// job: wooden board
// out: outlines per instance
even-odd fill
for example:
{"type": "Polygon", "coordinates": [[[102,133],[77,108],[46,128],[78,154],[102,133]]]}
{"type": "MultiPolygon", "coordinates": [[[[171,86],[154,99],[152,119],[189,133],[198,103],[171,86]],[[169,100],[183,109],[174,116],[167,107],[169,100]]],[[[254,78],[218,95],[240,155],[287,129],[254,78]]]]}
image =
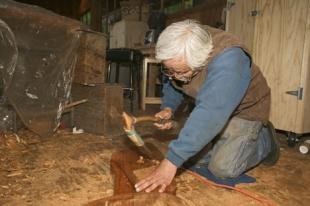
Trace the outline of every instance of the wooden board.
{"type": "MultiPolygon", "coordinates": [[[[140,180],[144,178],[149,174],[156,168],[156,164],[151,160],[139,155],[139,152],[131,150],[124,150],[113,153],[110,162],[110,168],[114,178],[114,192],[113,196],[96,200],[87,204],[88,206],[121,205],[131,205],[135,206],[154,205],[169,205],[173,206],[182,205],[186,205],[183,200],[175,196],[176,192],[176,184],[175,180],[167,187],[164,193],[159,193],[157,188],[150,193],[141,192],[139,193],[135,192],[134,184],[140,180]]],[[[159,154],[159,159],[162,159],[159,154]]]]}
{"type": "Polygon", "coordinates": [[[304,17],[306,16],[308,0],[279,0],[275,1],[265,0],[258,0],[258,9],[262,12],[256,19],[255,25],[254,58],[255,62],[259,65],[271,88],[272,94],[271,114],[270,118],[277,129],[296,132],[296,124],[297,116],[297,110],[298,100],[296,96],[286,94],[286,91],[296,90],[300,85],[301,69],[302,65],[303,51],[305,36],[305,26],[304,17]]]}
{"type": "Polygon", "coordinates": [[[255,26],[255,17],[250,15],[251,11],[255,10],[256,6],[257,0],[235,0],[233,1],[228,1],[227,9],[226,22],[226,26],[225,30],[238,36],[242,42],[246,45],[250,52],[253,53],[254,34],[255,26]]]}

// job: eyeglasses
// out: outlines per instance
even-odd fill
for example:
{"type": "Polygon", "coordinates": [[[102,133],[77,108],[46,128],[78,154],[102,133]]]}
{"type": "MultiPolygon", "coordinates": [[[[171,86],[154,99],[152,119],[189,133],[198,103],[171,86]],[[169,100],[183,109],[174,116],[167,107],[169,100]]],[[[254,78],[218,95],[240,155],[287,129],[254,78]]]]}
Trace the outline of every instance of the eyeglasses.
{"type": "Polygon", "coordinates": [[[161,71],[163,75],[164,73],[164,75],[169,77],[180,76],[189,72],[188,70],[184,71],[178,72],[171,71],[171,70],[165,67],[161,67],[161,71]]]}
{"type": "Polygon", "coordinates": [[[195,71],[189,76],[184,76],[188,73],[192,71],[189,70],[176,72],[174,71],[170,71],[172,70],[162,66],[161,69],[161,73],[166,76],[170,79],[175,79],[183,82],[187,82],[191,81],[191,80],[198,72],[199,71],[195,71]]]}

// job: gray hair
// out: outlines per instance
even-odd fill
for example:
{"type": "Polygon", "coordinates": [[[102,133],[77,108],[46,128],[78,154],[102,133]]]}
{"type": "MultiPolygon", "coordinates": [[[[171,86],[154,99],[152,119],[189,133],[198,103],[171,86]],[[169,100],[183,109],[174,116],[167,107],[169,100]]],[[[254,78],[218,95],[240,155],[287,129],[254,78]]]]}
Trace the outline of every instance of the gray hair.
{"type": "Polygon", "coordinates": [[[170,59],[178,57],[185,58],[188,66],[193,69],[201,68],[207,64],[207,60],[211,51],[213,47],[211,35],[205,30],[201,24],[194,20],[187,19],[183,21],[177,22],[170,25],[161,33],[158,39],[156,46],[156,58],[161,61],[170,59]]]}

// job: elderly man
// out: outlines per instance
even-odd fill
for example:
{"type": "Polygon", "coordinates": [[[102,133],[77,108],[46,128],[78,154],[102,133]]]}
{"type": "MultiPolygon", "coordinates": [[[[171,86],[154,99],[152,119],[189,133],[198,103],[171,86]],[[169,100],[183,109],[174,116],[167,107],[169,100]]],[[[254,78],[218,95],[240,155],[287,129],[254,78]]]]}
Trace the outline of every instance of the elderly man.
{"type": "MultiPolygon", "coordinates": [[[[161,110],[156,116],[165,119],[171,119],[175,111],[183,99],[183,94],[195,98],[195,107],[180,132],[177,139],[171,141],[166,157],[160,164],[155,171],[135,185],[137,191],[144,191],[149,192],[159,187],[159,192],[163,192],[173,179],[178,168],[187,163],[204,166],[216,176],[223,178],[234,178],[262,162],[268,165],[273,165],[279,158],[279,147],[268,121],[270,105],[270,90],[259,68],[254,64],[248,51],[236,37],[221,30],[202,25],[192,20],[186,20],[169,25],[160,35],[156,47],[156,57],[166,66],[162,73],[169,79],[164,83],[161,110]],[[206,149],[210,142],[213,143],[211,149],[206,149]]],[[[172,124],[156,125],[161,129],[169,129],[172,124]]]]}

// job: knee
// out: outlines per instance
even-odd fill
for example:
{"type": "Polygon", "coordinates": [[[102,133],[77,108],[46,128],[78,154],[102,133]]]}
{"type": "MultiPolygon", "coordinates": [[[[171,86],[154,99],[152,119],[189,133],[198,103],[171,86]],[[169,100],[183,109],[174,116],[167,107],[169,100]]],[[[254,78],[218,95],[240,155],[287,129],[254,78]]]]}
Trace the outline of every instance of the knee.
{"type": "Polygon", "coordinates": [[[222,161],[211,161],[208,167],[208,168],[212,173],[214,175],[221,178],[233,178],[239,176],[242,172],[242,170],[238,169],[233,165],[232,164],[228,164],[222,161]]]}

